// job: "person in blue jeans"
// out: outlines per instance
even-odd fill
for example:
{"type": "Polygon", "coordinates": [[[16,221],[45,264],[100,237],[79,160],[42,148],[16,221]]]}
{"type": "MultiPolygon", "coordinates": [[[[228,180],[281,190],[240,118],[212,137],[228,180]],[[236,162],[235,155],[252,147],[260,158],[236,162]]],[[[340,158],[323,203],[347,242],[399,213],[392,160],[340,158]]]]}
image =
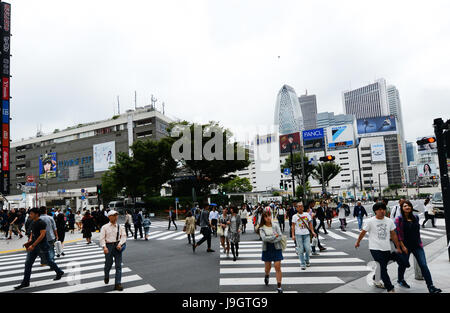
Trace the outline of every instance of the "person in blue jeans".
{"type": "Polygon", "coordinates": [[[401,209],[401,215],[398,215],[395,220],[396,230],[402,252],[403,252],[399,258],[398,277],[398,281],[399,285],[405,288],[411,288],[404,279],[404,275],[407,267],[409,267],[409,259],[411,252],[416,258],[430,293],[439,293],[443,291],[435,287],[432,280],[431,274],[428,268],[422,242],[420,236],[420,230],[419,217],[413,214],[413,211],[417,212],[410,201],[405,200],[402,204],[401,209]]]}
{"type": "Polygon", "coordinates": [[[29,213],[30,217],[33,221],[31,225],[31,236],[29,241],[23,245],[27,251],[27,255],[25,264],[24,277],[20,285],[13,287],[17,290],[24,288],[29,287],[32,268],[37,256],[45,257],[49,266],[52,270],[56,272],[56,277],[53,279],[56,281],[61,279],[64,273],[56,264],[51,258],[49,253],[50,247],[46,239],[46,229],[47,225],[44,221],[40,219],[40,210],[37,208],[32,208],[29,213]]]}
{"type": "Polygon", "coordinates": [[[356,206],[354,208],[353,216],[357,218],[359,230],[360,232],[362,229],[364,214],[367,218],[368,215],[364,207],[362,206],[360,201],[358,201],[356,206]]]}
{"type": "Polygon", "coordinates": [[[311,247],[310,240],[311,233],[314,237],[318,237],[317,236],[314,231],[311,217],[308,213],[304,212],[304,207],[300,201],[297,205],[297,214],[293,215],[292,220],[292,224],[291,228],[292,238],[296,243],[302,270],[306,270],[306,267],[310,267],[310,257],[311,247]]]}

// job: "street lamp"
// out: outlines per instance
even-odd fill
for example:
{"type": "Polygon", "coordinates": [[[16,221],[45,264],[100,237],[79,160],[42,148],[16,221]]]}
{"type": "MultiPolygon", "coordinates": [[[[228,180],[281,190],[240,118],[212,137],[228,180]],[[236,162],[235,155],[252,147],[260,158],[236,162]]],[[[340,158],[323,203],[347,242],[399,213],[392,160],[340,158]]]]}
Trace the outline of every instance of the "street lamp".
{"type": "Polygon", "coordinates": [[[354,179],[354,173],[355,171],[357,172],[358,170],[352,170],[352,176],[353,186],[354,192],[355,202],[356,200],[356,185],[354,179]]]}
{"type": "Polygon", "coordinates": [[[382,198],[382,193],[381,184],[381,180],[380,176],[383,175],[387,174],[387,172],[383,172],[385,173],[378,173],[379,186],[380,198],[382,198]]]}

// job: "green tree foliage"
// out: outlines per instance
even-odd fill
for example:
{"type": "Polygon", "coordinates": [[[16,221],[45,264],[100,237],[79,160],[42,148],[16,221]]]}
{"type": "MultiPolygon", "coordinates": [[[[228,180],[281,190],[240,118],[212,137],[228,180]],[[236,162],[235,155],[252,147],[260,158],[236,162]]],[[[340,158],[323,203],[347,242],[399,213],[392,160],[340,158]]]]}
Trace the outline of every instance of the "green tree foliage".
{"type": "Polygon", "coordinates": [[[252,191],[253,188],[249,179],[244,177],[245,178],[236,177],[234,178],[228,182],[222,185],[221,186],[222,190],[228,193],[232,192],[239,193],[248,192],[252,191]]]}
{"type": "MultiPolygon", "coordinates": [[[[297,182],[301,182],[302,173],[302,169],[301,165],[303,160],[304,169],[305,173],[305,181],[306,183],[313,173],[314,169],[315,169],[314,165],[308,163],[309,160],[307,156],[302,155],[302,154],[303,153],[299,152],[297,153],[293,153],[293,155],[294,171],[293,169],[294,176],[297,182]]],[[[281,167],[281,172],[283,172],[285,168],[290,168],[291,170],[291,156],[289,155],[285,160],[284,164],[281,167]]]]}
{"type": "Polygon", "coordinates": [[[299,198],[305,198],[308,193],[310,192],[311,188],[309,182],[307,182],[305,187],[306,191],[306,196],[304,193],[303,186],[301,185],[296,186],[296,197],[299,198]]]}
{"type": "Polygon", "coordinates": [[[326,186],[328,186],[330,181],[339,174],[342,170],[342,168],[337,164],[333,162],[325,162],[327,163],[322,163],[317,165],[314,169],[312,175],[314,179],[318,180],[321,185],[322,183],[322,172],[321,168],[323,165],[323,175],[326,186]]]}

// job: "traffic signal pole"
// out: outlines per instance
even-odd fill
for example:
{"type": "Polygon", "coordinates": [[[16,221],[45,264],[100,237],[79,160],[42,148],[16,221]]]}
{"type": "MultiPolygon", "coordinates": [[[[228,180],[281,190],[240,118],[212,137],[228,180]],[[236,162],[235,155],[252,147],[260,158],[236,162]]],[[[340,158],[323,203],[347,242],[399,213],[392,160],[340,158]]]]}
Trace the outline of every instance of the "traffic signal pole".
{"type": "Polygon", "coordinates": [[[445,140],[444,129],[449,129],[450,119],[445,124],[442,119],[440,118],[434,120],[434,127],[437,145],[438,157],[439,161],[441,182],[442,194],[444,210],[445,221],[447,238],[447,247],[449,259],[450,262],[450,248],[449,244],[450,240],[450,194],[448,170],[447,159],[450,155],[447,155],[446,150],[445,140]]]}
{"type": "Polygon", "coordinates": [[[293,156],[293,152],[292,147],[293,143],[290,143],[290,147],[291,169],[292,180],[293,192],[293,199],[295,199],[295,177],[294,173],[293,156]]]}

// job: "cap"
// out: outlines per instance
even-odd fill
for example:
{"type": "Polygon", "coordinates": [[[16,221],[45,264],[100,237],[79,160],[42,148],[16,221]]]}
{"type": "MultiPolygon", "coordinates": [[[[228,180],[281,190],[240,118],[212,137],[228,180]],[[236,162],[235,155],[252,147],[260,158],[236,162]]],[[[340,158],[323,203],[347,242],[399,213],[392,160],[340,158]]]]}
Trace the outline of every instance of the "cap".
{"type": "Polygon", "coordinates": [[[110,210],[108,213],[108,217],[114,215],[118,215],[118,212],[114,210],[110,210]]]}

